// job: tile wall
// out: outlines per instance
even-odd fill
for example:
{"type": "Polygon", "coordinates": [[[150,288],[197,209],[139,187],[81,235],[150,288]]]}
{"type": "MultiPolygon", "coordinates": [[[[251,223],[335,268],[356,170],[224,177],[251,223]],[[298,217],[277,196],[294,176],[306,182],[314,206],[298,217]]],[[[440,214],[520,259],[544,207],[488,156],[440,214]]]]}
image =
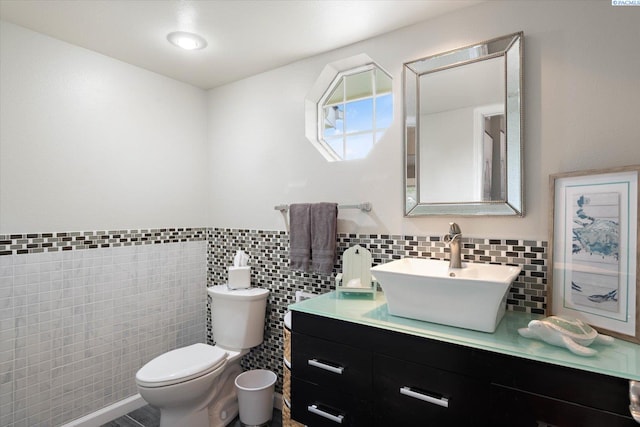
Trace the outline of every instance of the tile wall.
{"type": "Polygon", "coordinates": [[[57,426],[95,411],[136,393],[135,372],[148,360],[171,349],[205,340],[206,254],[205,229],[163,229],[0,236],[0,427],[57,426]]]}
{"type": "MultiPolygon", "coordinates": [[[[332,276],[296,272],[289,269],[289,237],[287,232],[255,230],[207,228],[208,249],[207,276],[208,286],[225,283],[227,278],[227,267],[232,264],[236,251],[240,248],[251,255],[249,263],[252,267],[252,285],[270,289],[265,330],[265,338],[263,344],[250,352],[243,360],[243,369],[266,368],[278,373],[277,391],[282,391],[282,359],[283,355],[282,320],[288,306],[294,302],[296,290],[320,294],[335,289],[334,277],[341,269],[341,254],[351,246],[358,244],[372,251],[374,265],[405,257],[449,259],[449,249],[439,236],[417,236],[368,234],[364,235],[348,234],[338,234],[338,257],[332,276]]],[[[523,271],[510,290],[507,303],[510,310],[545,314],[546,307],[547,242],[505,239],[463,238],[462,257],[468,262],[511,264],[522,265],[523,271]]],[[[209,342],[214,342],[208,325],[207,333],[209,342]]],[[[210,304],[208,303],[207,316],[210,320],[210,304]]]]}
{"type": "MultiPolygon", "coordinates": [[[[352,245],[359,244],[371,250],[375,265],[406,256],[442,259],[448,258],[448,249],[439,236],[368,235],[342,234],[338,236],[338,258],[332,276],[293,272],[288,267],[288,232],[213,228],[179,228],[175,229],[103,231],[17,235],[0,235],[0,426],[56,426],[85,415],[136,393],[134,378],[136,370],[153,357],[171,349],[201,341],[214,342],[209,324],[211,307],[206,295],[206,287],[226,282],[228,268],[238,248],[250,253],[253,285],[270,289],[264,342],[243,359],[243,369],[266,368],[278,373],[277,391],[282,391],[282,319],[298,290],[319,294],[333,290],[335,273],[341,271],[341,254],[352,245]]],[[[508,304],[510,310],[544,313],[546,308],[547,243],[534,241],[465,238],[462,253],[466,261],[523,265],[523,272],[510,290],[508,304]]]]}

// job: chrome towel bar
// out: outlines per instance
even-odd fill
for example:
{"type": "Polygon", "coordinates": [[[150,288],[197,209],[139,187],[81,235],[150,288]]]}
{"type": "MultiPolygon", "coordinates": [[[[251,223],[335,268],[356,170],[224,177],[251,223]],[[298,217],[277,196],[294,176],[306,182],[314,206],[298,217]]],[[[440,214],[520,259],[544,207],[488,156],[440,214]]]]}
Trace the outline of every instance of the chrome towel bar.
{"type": "MultiPolygon", "coordinates": [[[[359,204],[343,205],[338,205],[338,209],[359,209],[364,212],[370,212],[372,209],[372,204],[369,202],[364,202],[359,204]]],[[[283,212],[287,212],[289,209],[289,205],[284,204],[274,206],[274,209],[283,212]]]]}

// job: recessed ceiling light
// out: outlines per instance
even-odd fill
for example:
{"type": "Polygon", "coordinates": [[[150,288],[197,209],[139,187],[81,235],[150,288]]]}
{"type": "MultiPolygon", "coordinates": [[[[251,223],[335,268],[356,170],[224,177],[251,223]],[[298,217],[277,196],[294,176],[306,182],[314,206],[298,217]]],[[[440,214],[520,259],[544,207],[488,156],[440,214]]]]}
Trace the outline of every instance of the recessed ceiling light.
{"type": "Polygon", "coordinates": [[[167,40],[176,46],[186,50],[193,50],[202,49],[206,47],[207,43],[205,39],[198,35],[193,33],[179,31],[167,34],[167,40]]]}

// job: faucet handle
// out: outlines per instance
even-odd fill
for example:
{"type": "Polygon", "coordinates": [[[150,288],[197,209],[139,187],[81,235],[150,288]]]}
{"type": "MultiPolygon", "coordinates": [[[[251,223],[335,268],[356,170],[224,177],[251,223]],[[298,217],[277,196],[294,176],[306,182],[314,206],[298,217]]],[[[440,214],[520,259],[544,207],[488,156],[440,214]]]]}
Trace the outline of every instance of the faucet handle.
{"type": "Polygon", "coordinates": [[[452,235],[461,234],[461,230],[457,223],[453,222],[451,222],[449,223],[450,227],[449,230],[449,234],[452,235]]]}

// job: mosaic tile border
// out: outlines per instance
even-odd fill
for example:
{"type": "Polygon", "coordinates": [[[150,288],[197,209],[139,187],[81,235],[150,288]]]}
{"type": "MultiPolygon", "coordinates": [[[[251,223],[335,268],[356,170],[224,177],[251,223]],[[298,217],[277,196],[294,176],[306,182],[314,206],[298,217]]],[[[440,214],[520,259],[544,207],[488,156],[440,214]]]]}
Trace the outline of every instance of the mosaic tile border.
{"type": "MultiPolygon", "coordinates": [[[[249,263],[252,267],[252,285],[270,289],[263,344],[250,352],[242,361],[243,369],[271,369],[279,375],[275,390],[282,391],[282,363],[284,342],[282,334],[282,320],[290,304],[295,303],[295,294],[298,290],[310,293],[321,294],[335,289],[334,277],[336,273],[342,270],[341,261],[342,253],[351,246],[358,244],[371,250],[375,265],[404,257],[415,257],[437,259],[448,259],[450,250],[440,236],[421,236],[378,234],[338,234],[338,257],[331,276],[297,272],[289,270],[289,234],[283,231],[208,228],[207,233],[207,286],[226,283],[227,277],[227,267],[232,264],[236,251],[240,248],[250,255],[249,263]]],[[[507,302],[509,310],[544,314],[546,310],[547,258],[547,242],[511,239],[463,238],[461,252],[463,259],[468,262],[520,265],[523,270],[509,291],[507,302]]],[[[207,341],[213,343],[210,322],[211,304],[207,302],[207,341]]]]}
{"type": "Polygon", "coordinates": [[[170,228],[99,231],[40,233],[18,234],[0,235],[0,256],[49,252],[92,249],[151,244],[174,243],[189,241],[206,241],[206,228],[201,226],[196,228],[170,228]]]}

